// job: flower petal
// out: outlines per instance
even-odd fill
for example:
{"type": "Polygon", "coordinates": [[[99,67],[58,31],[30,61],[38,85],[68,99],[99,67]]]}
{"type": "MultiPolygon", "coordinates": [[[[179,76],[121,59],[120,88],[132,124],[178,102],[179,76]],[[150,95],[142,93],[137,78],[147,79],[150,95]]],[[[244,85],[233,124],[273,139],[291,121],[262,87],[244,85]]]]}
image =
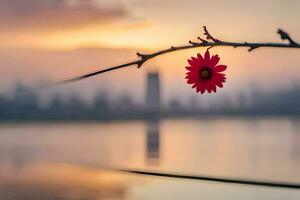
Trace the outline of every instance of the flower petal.
{"type": "Polygon", "coordinates": [[[222,82],[218,82],[216,85],[221,88],[223,88],[223,86],[222,82]]]}
{"type": "Polygon", "coordinates": [[[218,63],[220,59],[218,55],[213,55],[215,56],[212,56],[210,64],[213,66],[216,66],[218,63]]]}
{"type": "Polygon", "coordinates": [[[197,56],[200,62],[203,62],[204,59],[203,59],[202,55],[198,53],[197,56]]]}
{"type": "Polygon", "coordinates": [[[199,83],[201,94],[204,94],[206,90],[206,83],[204,82],[200,84],[199,83]]]}
{"type": "Polygon", "coordinates": [[[212,89],[212,86],[210,82],[207,82],[206,85],[206,90],[209,92],[207,93],[211,93],[212,89]]]}
{"type": "Polygon", "coordinates": [[[207,64],[210,60],[210,54],[208,49],[205,53],[204,58],[204,60],[207,64]]]}
{"type": "Polygon", "coordinates": [[[216,92],[216,87],[215,83],[212,87],[212,91],[215,92],[216,92]]]}
{"type": "Polygon", "coordinates": [[[222,72],[226,70],[227,66],[223,65],[219,65],[215,67],[215,71],[218,72],[222,72]]]}
{"type": "Polygon", "coordinates": [[[201,92],[200,91],[200,88],[198,84],[196,88],[197,93],[201,92]]]}
{"type": "Polygon", "coordinates": [[[194,84],[196,82],[194,80],[190,79],[188,79],[187,82],[189,84],[194,84]]]}

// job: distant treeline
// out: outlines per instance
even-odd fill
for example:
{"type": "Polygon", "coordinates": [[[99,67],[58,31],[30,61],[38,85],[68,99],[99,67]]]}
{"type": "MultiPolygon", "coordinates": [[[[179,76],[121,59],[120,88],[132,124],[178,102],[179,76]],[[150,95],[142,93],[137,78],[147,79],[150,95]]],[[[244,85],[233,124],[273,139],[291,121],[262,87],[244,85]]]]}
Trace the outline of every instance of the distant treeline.
{"type": "Polygon", "coordinates": [[[125,95],[116,101],[111,102],[105,93],[100,93],[94,97],[93,105],[88,105],[77,97],[72,97],[67,103],[56,95],[48,106],[40,106],[39,101],[39,97],[30,89],[19,85],[15,90],[13,97],[9,98],[5,96],[0,96],[0,121],[15,120],[101,120],[124,119],[136,119],[141,118],[164,117],[191,116],[226,115],[300,115],[300,87],[295,87],[288,89],[269,92],[253,92],[250,97],[240,96],[238,103],[234,103],[227,99],[223,99],[215,105],[212,104],[205,108],[197,106],[197,102],[188,106],[182,106],[178,100],[172,100],[166,107],[162,107],[158,111],[150,110],[145,106],[134,103],[129,95],[125,95]]]}

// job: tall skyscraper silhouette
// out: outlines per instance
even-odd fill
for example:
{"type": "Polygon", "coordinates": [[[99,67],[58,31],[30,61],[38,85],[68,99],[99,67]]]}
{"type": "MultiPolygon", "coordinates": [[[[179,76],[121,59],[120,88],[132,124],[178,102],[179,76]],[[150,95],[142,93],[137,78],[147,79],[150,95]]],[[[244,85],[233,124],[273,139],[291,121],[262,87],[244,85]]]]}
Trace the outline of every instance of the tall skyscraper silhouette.
{"type": "Polygon", "coordinates": [[[153,112],[158,112],[160,108],[160,85],[159,74],[156,72],[152,72],[147,74],[147,87],[146,98],[146,102],[147,110],[153,112]]]}

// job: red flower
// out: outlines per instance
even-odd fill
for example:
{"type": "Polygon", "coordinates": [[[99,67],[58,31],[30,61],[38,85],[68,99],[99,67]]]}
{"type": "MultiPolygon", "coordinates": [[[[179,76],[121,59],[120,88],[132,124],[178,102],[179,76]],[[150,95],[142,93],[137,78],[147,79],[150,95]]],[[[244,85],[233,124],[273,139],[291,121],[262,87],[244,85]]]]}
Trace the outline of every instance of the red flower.
{"type": "Polygon", "coordinates": [[[188,70],[186,78],[188,84],[193,84],[192,88],[196,88],[196,92],[201,92],[202,94],[207,90],[208,93],[211,93],[212,91],[216,92],[216,90],[217,86],[221,88],[223,87],[223,83],[224,83],[226,79],[225,74],[221,73],[222,72],[226,70],[227,66],[223,65],[217,65],[220,59],[218,55],[213,55],[211,58],[208,49],[204,55],[204,59],[200,54],[197,54],[197,58],[193,57],[190,58],[192,59],[188,59],[188,63],[191,65],[186,67],[187,71],[188,70]]]}

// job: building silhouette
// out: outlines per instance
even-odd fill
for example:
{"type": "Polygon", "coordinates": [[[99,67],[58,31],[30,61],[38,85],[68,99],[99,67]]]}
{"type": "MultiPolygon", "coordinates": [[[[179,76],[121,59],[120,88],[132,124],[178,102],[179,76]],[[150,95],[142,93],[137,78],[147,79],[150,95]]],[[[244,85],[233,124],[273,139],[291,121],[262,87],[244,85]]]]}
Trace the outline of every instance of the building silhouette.
{"type": "Polygon", "coordinates": [[[159,74],[156,72],[152,72],[147,74],[147,81],[146,100],[146,109],[151,112],[158,112],[160,108],[160,83],[159,74]]]}

